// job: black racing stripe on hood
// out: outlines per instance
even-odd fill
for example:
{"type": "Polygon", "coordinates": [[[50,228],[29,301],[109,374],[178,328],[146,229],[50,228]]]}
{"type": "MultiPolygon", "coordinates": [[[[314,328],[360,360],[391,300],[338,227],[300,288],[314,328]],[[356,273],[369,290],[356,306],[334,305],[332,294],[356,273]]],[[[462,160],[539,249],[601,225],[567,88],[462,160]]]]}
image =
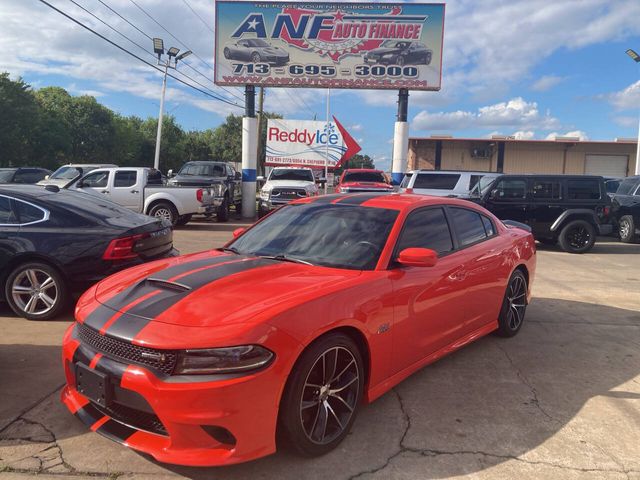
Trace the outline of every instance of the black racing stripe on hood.
{"type": "Polygon", "coordinates": [[[342,199],[337,202],[337,204],[344,205],[361,205],[366,202],[388,194],[387,192],[377,192],[375,193],[370,193],[354,194],[342,199]]]}
{"type": "Polygon", "coordinates": [[[258,268],[273,265],[275,261],[256,258],[249,260],[240,261],[205,270],[199,271],[178,280],[182,284],[188,286],[191,290],[180,292],[168,290],[163,290],[158,294],[142,302],[126,312],[109,327],[106,333],[110,336],[128,341],[132,341],[141,330],[151,321],[202,287],[232,275],[258,268]]]}
{"type": "Polygon", "coordinates": [[[318,204],[328,204],[345,196],[344,194],[328,194],[330,195],[326,195],[318,196],[316,200],[312,201],[311,203],[315,205],[318,204]]]}
{"type": "Polygon", "coordinates": [[[96,421],[100,420],[104,416],[96,407],[89,403],[83,407],[78,410],[75,414],[85,425],[92,426],[96,421]]]}
{"type": "Polygon", "coordinates": [[[104,305],[100,305],[86,317],[83,323],[88,326],[98,331],[100,331],[105,324],[112,318],[115,313],[114,310],[104,305]]]}
{"type": "Polygon", "coordinates": [[[101,426],[96,431],[106,437],[119,443],[124,443],[130,437],[138,431],[133,428],[116,421],[112,419],[110,419],[101,426]]]}

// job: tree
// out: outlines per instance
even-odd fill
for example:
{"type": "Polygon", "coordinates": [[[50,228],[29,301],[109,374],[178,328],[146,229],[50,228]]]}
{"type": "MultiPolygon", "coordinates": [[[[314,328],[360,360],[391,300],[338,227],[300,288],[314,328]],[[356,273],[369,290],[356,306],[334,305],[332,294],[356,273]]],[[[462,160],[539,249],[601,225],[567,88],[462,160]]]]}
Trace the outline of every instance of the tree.
{"type": "MultiPolygon", "coordinates": [[[[183,145],[185,134],[181,127],[177,123],[175,117],[171,115],[165,115],[163,118],[163,124],[160,154],[160,170],[165,171],[172,169],[179,169],[185,161],[185,157],[183,145]]],[[[156,138],[158,121],[154,118],[149,118],[141,123],[141,130],[144,140],[139,166],[145,166],[152,167],[154,162],[156,138]]]]}

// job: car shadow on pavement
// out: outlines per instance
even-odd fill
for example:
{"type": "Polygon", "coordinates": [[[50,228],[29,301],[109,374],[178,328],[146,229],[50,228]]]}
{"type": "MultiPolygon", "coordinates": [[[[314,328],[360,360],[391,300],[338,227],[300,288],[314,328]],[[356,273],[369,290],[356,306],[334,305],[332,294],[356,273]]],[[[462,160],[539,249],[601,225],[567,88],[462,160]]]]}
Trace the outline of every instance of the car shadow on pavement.
{"type": "MultiPolygon", "coordinates": [[[[610,238],[600,239],[596,242],[591,251],[589,251],[583,255],[602,254],[640,254],[640,244],[632,244],[624,243],[618,240],[610,238]]],[[[565,253],[558,244],[551,245],[539,243],[536,244],[537,251],[565,253]]],[[[567,256],[572,254],[566,253],[567,256]]]]}
{"type": "Polygon", "coordinates": [[[640,429],[640,312],[581,302],[536,297],[529,307],[526,325],[517,337],[510,339],[488,336],[418,372],[374,403],[362,409],[350,435],[338,449],[320,458],[303,459],[284,451],[263,459],[237,466],[207,469],[163,466],[190,479],[287,478],[441,478],[478,472],[508,461],[516,462],[517,468],[535,468],[534,472],[553,474],[553,469],[590,469],[617,472],[640,468],[637,433],[640,429]]]}

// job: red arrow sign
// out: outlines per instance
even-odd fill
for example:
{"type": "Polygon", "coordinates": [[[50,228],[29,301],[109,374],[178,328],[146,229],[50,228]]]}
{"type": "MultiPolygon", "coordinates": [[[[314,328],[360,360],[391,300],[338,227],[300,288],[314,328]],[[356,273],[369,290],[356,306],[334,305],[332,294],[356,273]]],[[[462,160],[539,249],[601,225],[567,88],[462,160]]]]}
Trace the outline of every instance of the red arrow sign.
{"type": "Polygon", "coordinates": [[[335,167],[339,167],[343,162],[347,161],[362,150],[362,149],[355,139],[350,135],[339,121],[333,115],[333,119],[337,126],[342,136],[347,149],[344,154],[338,162],[335,167]]]}

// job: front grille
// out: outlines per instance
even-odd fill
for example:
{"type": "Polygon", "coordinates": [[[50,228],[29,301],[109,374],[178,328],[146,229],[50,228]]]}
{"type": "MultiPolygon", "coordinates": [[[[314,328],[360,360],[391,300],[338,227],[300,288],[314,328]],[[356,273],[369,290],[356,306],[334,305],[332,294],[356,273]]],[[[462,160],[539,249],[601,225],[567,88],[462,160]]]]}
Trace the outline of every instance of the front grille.
{"type": "Polygon", "coordinates": [[[155,414],[139,410],[116,403],[108,407],[104,407],[98,404],[92,402],[93,406],[102,413],[120,422],[137,429],[161,435],[168,435],[165,426],[155,414]]]}
{"type": "Polygon", "coordinates": [[[271,195],[273,197],[279,200],[282,199],[289,199],[291,200],[299,198],[303,198],[307,196],[306,190],[302,189],[273,189],[271,195]]]}
{"type": "Polygon", "coordinates": [[[177,360],[177,352],[174,350],[162,350],[134,345],[128,342],[110,337],[102,334],[90,327],[83,324],[78,324],[78,338],[82,343],[107,356],[115,359],[122,360],[154,369],[168,375],[172,373],[175,367],[177,360]],[[146,359],[144,355],[152,357],[146,359]]]}

